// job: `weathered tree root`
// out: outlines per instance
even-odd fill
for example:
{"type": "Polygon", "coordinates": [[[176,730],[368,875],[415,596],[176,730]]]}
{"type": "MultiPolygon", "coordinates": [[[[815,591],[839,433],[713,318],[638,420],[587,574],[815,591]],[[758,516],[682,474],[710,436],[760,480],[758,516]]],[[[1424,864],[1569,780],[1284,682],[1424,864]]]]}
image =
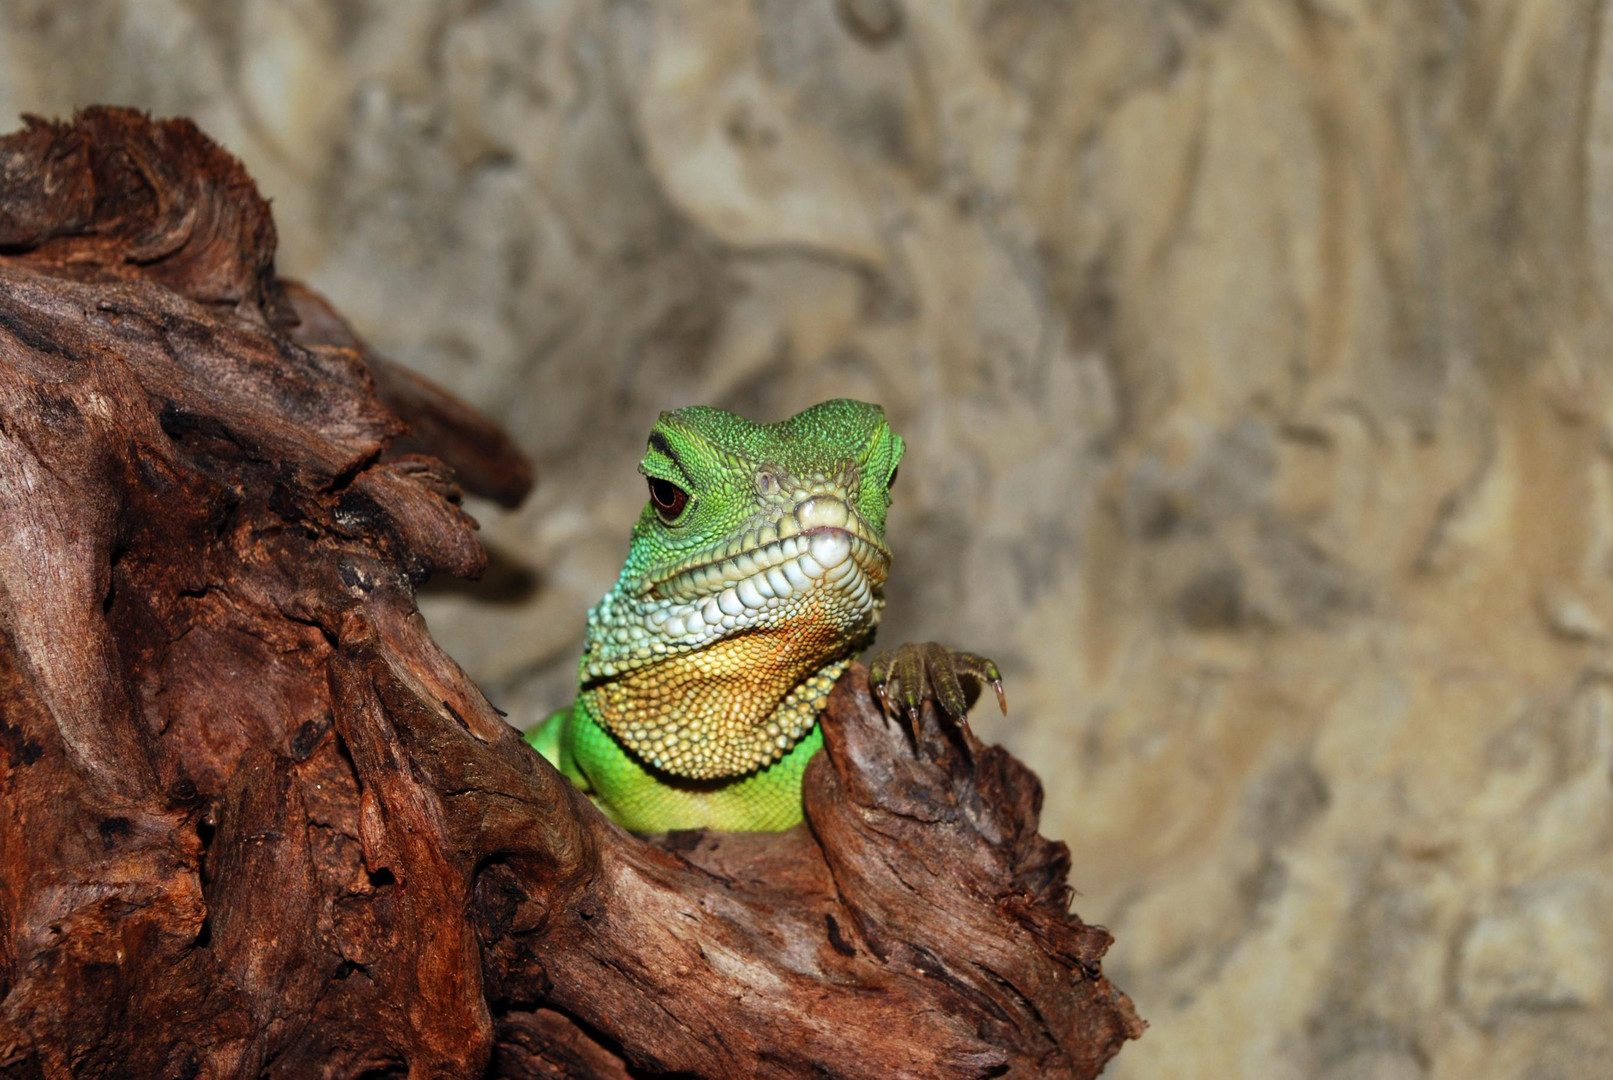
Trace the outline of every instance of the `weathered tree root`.
{"type": "Polygon", "coordinates": [[[710,1077],[1092,1076],[1142,1024],[1098,967],[1110,935],[1067,914],[1067,850],[1036,835],[1039,785],[1021,763],[925,716],[921,748],[871,702],[860,667],[837,686],[806,787],[808,826],[776,837],[673,833],[657,845],[623,834],[532,752],[424,630],[412,592],[431,573],[475,576],[485,562],[455,485],[518,501],[531,475],[507,439],[449,396],[371,355],[318,296],[274,278],[272,220],[243,169],[185,122],[154,123],[126,110],[89,110],[69,126],[36,122],[0,142],[0,1076],[627,1076],[662,1070],[710,1077]]]}

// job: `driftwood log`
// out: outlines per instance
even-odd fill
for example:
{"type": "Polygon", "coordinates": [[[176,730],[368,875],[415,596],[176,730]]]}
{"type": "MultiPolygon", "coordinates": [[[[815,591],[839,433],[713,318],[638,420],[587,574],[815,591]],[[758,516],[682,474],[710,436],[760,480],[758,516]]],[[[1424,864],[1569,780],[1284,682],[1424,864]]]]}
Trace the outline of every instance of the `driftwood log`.
{"type": "Polygon", "coordinates": [[[881,718],[856,667],[837,686],[805,791],[808,826],[777,836],[674,834],[648,842],[620,832],[533,752],[424,630],[412,593],[432,573],[475,576],[485,561],[456,485],[515,503],[532,476],[507,438],[451,397],[373,355],[316,294],[275,278],[272,218],[242,167],[183,121],[154,123],[126,110],[90,110],[68,125],[33,121],[0,143],[0,1076],[14,1077],[629,1076],[666,1072],[710,1077],[1093,1076],[1142,1024],[1099,968],[1110,935],[1068,914],[1068,850],[1037,835],[1039,784],[1021,763],[925,716],[920,740],[881,718]]]}

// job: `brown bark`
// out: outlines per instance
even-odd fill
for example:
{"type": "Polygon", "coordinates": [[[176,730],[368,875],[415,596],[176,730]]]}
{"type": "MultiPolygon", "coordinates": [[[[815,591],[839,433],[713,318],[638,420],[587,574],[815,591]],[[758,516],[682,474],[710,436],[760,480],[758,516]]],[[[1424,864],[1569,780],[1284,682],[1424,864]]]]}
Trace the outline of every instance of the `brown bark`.
{"type": "Polygon", "coordinates": [[[1068,914],[1067,849],[1036,834],[1040,786],[1019,762],[925,716],[920,744],[878,715],[858,667],[836,689],[805,793],[809,826],[778,836],[672,834],[656,845],[621,833],[532,751],[425,632],[412,592],[430,574],[476,575],[485,561],[454,481],[511,503],[531,477],[509,440],[441,391],[371,355],[318,296],[274,278],[272,220],[242,167],[186,124],[94,109],[69,126],[36,122],[0,143],[0,1052],[1,1076],[627,1076],[654,1071],[710,1076],[1092,1076],[1142,1025],[1099,968],[1110,935],[1068,914]]]}

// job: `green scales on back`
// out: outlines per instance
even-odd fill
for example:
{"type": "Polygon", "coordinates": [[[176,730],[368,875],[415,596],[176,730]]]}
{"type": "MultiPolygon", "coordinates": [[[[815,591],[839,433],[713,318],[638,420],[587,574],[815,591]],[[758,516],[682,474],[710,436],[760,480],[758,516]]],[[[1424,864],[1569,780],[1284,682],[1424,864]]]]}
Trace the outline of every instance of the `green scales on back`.
{"type": "Polygon", "coordinates": [[[874,637],[891,557],[884,538],[890,490],[904,447],[877,405],[833,399],[775,424],[757,424],[716,408],[692,407],[662,414],[652,430],[640,470],[648,479],[650,500],[635,526],[621,578],[589,614],[576,700],[528,733],[527,739],[621,824],[638,832],[698,827],[744,830],[783,829],[801,821],[801,773],[821,743],[817,720],[835,680],[874,637]]]}

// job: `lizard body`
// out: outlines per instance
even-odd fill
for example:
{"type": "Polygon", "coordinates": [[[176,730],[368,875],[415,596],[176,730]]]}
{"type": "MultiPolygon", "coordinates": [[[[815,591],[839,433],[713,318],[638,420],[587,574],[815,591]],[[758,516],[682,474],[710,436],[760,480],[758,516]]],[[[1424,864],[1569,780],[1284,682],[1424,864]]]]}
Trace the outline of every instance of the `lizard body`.
{"type": "MultiPolygon", "coordinates": [[[[884,541],[889,492],[905,447],[878,406],[843,399],[821,403],[777,424],[758,424],[715,408],[693,407],[662,414],[652,430],[639,468],[648,480],[650,500],[634,528],[628,556],[616,585],[589,611],[577,698],[527,734],[527,740],[619,823],[638,832],[700,827],[776,831],[801,821],[801,774],[822,742],[817,722],[831,687],[855,655],[871,643],[881,615],[891,554],[884,541]]],[[[949,660],[963,660],[960,673],[1000,686],[995,667],[983,659],[926,645],[890,671],[910,714],[934,680],[936,697],[957,716],[967,707],[949,660]]]]}

